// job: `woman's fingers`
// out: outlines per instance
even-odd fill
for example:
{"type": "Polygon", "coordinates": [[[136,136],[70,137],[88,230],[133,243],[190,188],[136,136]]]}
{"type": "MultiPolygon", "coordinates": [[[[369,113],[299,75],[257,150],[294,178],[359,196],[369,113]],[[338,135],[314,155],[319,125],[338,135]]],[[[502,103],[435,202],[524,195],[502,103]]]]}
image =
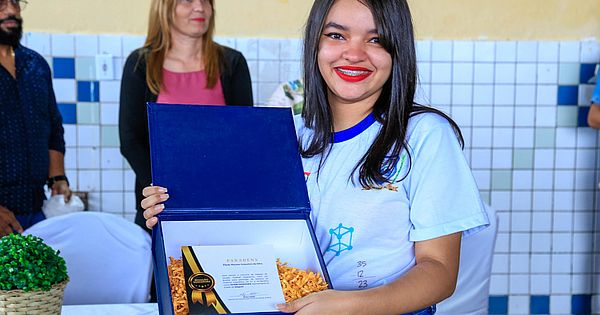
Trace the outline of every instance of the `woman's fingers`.
{"type": "Polygon", "coordinates": [[[163,194],[167,192],[167,188],[162,187],[158,186],[148,186],[143,189],[142,193],[144,197],[148,197],[152,195],[159,194],[163,194]]]}
{"type": "Polygon", "coordinates": [[[164,202],[169,198],[169,194],[157,194],[155,195],[151,195],[147,197],[141,201],[141,207],[144,209],[148,209],[156,205],[164,202]]]}
{"type": "Polygon", "coordinates": [[[153,217],[154,217],[164,209],[164,205],[163,204],[159,204],[147,209],[143,212],[143,215],[146,220],[147,220],[153,217]]]}
{"type": "Polygon", "coordinates": [[[150,229],[152,229],[154,225],[156,225],[158,221],[159,220],[155,217],[153,217],[147,220],[146,221],[146,226],[150,229]]]}

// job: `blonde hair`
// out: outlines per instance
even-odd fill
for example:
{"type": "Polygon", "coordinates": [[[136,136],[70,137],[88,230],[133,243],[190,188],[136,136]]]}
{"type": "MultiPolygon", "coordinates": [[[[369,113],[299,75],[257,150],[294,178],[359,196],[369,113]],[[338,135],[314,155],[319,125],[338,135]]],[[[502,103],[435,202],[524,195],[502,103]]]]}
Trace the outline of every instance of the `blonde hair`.
{"type": "MultiPolygon", "coordinates": [[[[175,8],[177,4],[177,0],[152,0],[150,11],[147,37],[143,47],[145,56],[146,66],[146,82],[151,92],[158,95],[163,82],[162,71],[166,53],[171,47],[171,30],[175,13],[175,8]]],[[[207,79],[207,88],[212,88],[216,85],[220,72],[221,46],[213,41],[213,36],[215,25],[215,19],[214,0],[209,0],[210,4],[213,8],[213,13],[209,23],[208,29],[202,39],[203,43],[202,50],[203,61],[207,79]]]]}

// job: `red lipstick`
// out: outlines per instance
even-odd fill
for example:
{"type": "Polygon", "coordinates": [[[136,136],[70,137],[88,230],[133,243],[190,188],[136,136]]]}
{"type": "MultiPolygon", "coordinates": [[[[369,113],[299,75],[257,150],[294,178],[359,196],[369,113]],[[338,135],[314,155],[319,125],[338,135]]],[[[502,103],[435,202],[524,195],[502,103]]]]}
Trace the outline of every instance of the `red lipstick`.
{"type": "Polygon", "coordinates": [[[368,69],[363,67],[349,66],[341,66],[339,67],[335,67],[336,74],[342,79],[349,82],[358,82],[364,80],[372,74],[372,71],[368,69]]]}
{"type": "Polygon", "coordinates": [[[205,18],[194,18],[193,20],[197,22],[202,22],[200,23],[205,22],[205,18]]]}

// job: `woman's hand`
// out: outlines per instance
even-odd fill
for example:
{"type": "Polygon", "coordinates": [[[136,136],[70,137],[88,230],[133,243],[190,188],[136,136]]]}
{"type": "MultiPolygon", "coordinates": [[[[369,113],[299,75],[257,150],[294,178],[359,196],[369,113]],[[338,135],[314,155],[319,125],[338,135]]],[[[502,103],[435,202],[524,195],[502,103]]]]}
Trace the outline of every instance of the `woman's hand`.
{"type": "Polygon", "coordinates": [[[358,304],[360,300],[357,296],[360,291],[345,291],[327,290],[308,295],[302,298],[286,304],[278,304],[277,307],[280,311],[287,313],[294,313],[299,315],[318,314],[355,314],[361,312],[357,304],[358,304]]]}
{"type": "Polygon", "coordinates": [[[143,216],[146,220],[146,225],[150,230],[158,221],[156,215],[161,212],[164,208],[164,204],[161,204],[169,198],[169,194],[166,194],[167,190],[166,188],[158,186],[149,186],[144,188],[142,193],[145,198],[141,202],[141,207],[144,209],[143,216]]]}

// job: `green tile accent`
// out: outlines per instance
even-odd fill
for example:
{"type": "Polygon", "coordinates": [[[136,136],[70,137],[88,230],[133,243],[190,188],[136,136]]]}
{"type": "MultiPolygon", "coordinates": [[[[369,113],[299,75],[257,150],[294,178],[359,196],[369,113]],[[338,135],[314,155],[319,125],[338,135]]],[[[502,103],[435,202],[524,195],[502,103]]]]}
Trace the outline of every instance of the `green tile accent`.
{"type": "Polygon", "coordinates": [[[120,146],[118,130],[118,126],[101,126],[101,140],[102,138],[101,145],[104,147],[118,147],[120,146]]]}
{"type": "Polygon", "coordinates": [[[77,103],[77,120],[78,124],[92,124],[96,125],[99,124],[99,103],[77,103]]]}
{"type": "Polygon", "coordinates": [[[510,170],[493,170],[492,173],[492,190],[511,190],[512,188],[512,171],[510,170]]]}
{"type": "Polygon", "coordinates": [[[579,84],[580,68],[580,63],[561,63],[559,66],[559,85],[575,85],[579,84]]]}
{"type": "Polygon", "coordinates": [[[516,169],[533,169],[533,149],[515,149],[513,153],[513,168],[516,169]]]}
{"type": "Polygon", "coordinates": [[[480,195],[482,200],[489,205],[490,203],[491,205],[491,195],[490,191],[480,191],[480,195]]]}
{"type": "Polygon", "coordinates": [[[579,108],[576,106],[557,106],[557,127],[578,127],[578,116],[579,108]]]}
{"type": "Polygon", "coordinates": [[[555,146],[555,128],[536,128],[535,131],[535,147],[538,148],[554,148],[555,146]]]}
{"type": "Polygon", "coordinates": [[[91,57],[79,57],[75,59],[75,78],[78,80],[96,80],[96,67],[95,58],[91,57]]]}

